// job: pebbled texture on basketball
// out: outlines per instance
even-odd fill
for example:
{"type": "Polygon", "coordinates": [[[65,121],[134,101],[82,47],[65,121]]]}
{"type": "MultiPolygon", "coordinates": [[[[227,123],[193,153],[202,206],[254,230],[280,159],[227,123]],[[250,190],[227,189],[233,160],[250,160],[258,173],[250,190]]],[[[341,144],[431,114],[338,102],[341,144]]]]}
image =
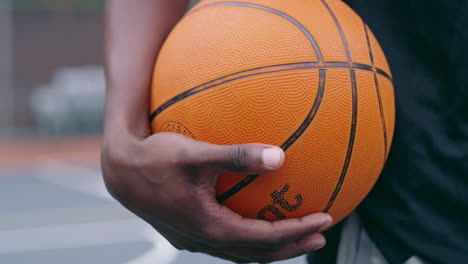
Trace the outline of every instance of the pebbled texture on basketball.
{"type": "Polygon", "coordinates": [[[157,59],[154,72],[151,97],[151,126],[154,133],[165,131],[180,133],[198,140],[225,145],[252,143],[262,143],[280,146],[285,150],[286,160],[281,169],[268,175],[246,175],[224,174],[219,177],[216,188],[218,201],[244,216],[272,221],[302,216],[316,212],[329,212],[337,223],[354,210],[374,185],[386,161],[393,135],[395,114],[392,76],[384,54],[375,37],[359,16],[340,0],[269,0],[230,1],[204,0],[189,11],[168,36],[157,59]]]}

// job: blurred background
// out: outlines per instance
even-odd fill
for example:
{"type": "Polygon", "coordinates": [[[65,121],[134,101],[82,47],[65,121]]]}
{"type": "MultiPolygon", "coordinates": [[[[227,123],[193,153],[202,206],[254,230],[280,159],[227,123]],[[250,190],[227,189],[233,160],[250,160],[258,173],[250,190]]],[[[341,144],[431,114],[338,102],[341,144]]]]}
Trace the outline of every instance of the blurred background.
{"type": "MultiPolygon", "coordinates": [[[[124,209],[108,195],[102,182],[99,159],[105,87],[102,64],[103,49],[102,0],[0,0],[0,263],[10,264],[37,263],[117,263],[135,264],[228,263],[205,255],[177,251],[148,225],[124,209]]],[[[301,257],[281,263],[305,263],[305,259],[301,257]]]]}

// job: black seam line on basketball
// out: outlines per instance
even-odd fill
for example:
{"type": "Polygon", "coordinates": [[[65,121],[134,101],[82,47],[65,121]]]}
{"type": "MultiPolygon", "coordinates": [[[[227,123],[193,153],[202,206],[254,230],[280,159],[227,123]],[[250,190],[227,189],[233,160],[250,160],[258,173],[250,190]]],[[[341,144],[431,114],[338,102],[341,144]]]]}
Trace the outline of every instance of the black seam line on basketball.
{"type": "Polygon", "coordinates": [[[326,74],[326,69],[319,69],[319,84],[317,94],[315,100],[311,109],[306,118],[301,125],[294,134],[289,137],[280,147],[285,151],[291,147],[294,143],[305,131],[309,127],[316,115],[321,104],[324,93],[325,88],[326,74]]]}
{"type": "Polygon", "coordinates": [[[190,12],[191,13],[197,11],[201,9],[210,7],[229,6],[237,6],[251,8],[271,13],[281,17],[291,23],[299,29],[305,36],[308,40],[312,46],[318,61],[323,62],[324,60],[323,55],[317,42],[310,32],[306,28],[306,27],[297,20],[289,15],[279,10],[263,5],[245,2],[235,1],[225,1],[223,2],[213,3],[202,6],[190,12]]]}
{"type": "Polygon", "coordinates": [[[383,70],[378,68],[376,68],[376,73],[385,77],[391,81],[393,81],[393,80],[392,76],[383,70]]]}
{"type": "Polygon", "coordinates": [[[338,182],[328,203],[322,212],[326,213],[329,211],[340,191],[348,170],[353,150],[355,139],[357,123],[357,89],[356,74],[354,69],[350,70],[352,89],[352,98],[353,102],[351,127],[350,132],[350,136],[346,156],[345,160],[338,182]]]}
{"type": "Polygon", "coordinates": [[[363,22],[366,39],[368,47],[371,64],[373,68],[373,73],[376,91],[378,99],[379,106],[381,118],[383,132],[384,142],[384,163],[387,158],[387,150],[388,150],[386,122],[383,106],[380,89],[377,73],[375,69],[375,63],[373,54],[372,47],[369,36],[369,30],[366,24],[363,22]]]}
{"type": "MultiPolygon", "coordinates": [[[[329,211],[340,191],[343,183],[346,177],[352,155],[355,139],[357,120],[357,87],[356,74],[354,69],[350,69],[350,75],[352,90],[352,117],[351,124],[349,141],[345,159],[341,173],[332,195],[323,211],[325,213],[329,211]]],[[[335,14],[328,4],[325,0],[321,0],[321,1],[327,10],[334,21],[341,37],[348,61],[351,68],[353,65],[352,58],[347,39],[342,27],[335,14]]]]}
{"type": "Polygon", "coordinates": [[[249,175],[246,177],[241,181],[227,191],[216,197],[216,199],[218,203],[222,203],[223,202],[237,193],[256,179],[259,175],[249,175]]]}
{"type": "Polygon", "coordinates": [[[328,11],[338,29],[340,36],[342,40],[345,51],[347,58],[348,62],[352,67],[352,59],[350,50],[348,42],[343,30],[343,29],[337,18],[335,14],[328,4],[325,0],[320,0],[328,11]]]}
{"type": "MultiPolygon", "coordinates": [[[[319,69],[319,82],[317,94],[314,101],[313,105],[307,116],[303,122],[300,126],[280,147],[285,151],[291,147],[299,138],[306,130],[310,125],[315,117],[321,104],[325,89],[326,73],[326,69],[319,69]]],[[[235,185],[227,191],[220,195],[216,198],[219,203],[221,203],[240,191],[258,177],[260,175],[249,175],[241,181],[235,185]]]]}
{"type": "Polygon", "coordinates": [[[317,67],[312,67],[312,63],[290,63],[288,64],[281,64],[277,65],[260,67],[238,72],[221,77],[203,84],[199,85],[180,94],[170,99],[156,109],[150,116],[149,121],[152,122],[157,115],[169,107],[182,100],[199,93],[213,88],[221,85],[227,83],[242,79],[249,77],[266,74],[296,70],[313,69],[317,67]],[[261,71],[270,68],[273,70],[265,71],[261,71]],[[228,77],[233,77],[235,78],[230,79],[228,77]],[[237,77],[233,76],[241,75],[237,77]]]}
{"type": "MultiPolygon", "coordinates": [[[[319,62],[323,62],[323,55],[315,39],[312,35],[302,24],[292,17],[280,11],[266,6],[255,4],[243,2],[226,1],[226,2],[211,3],[189,11],[186,16],[191,14],[202,9],[215,6],[237,6],[248,7],[265,11],[275,14],[287,20],[300,29],[303,34],[304,34],[311,44],[317,57],[319,62]]],[[[382,69],[377,68],[377,73],[384,76],[390,80],[392,80],[392,77],[382,69]]],[[[351,61],[351,56],[349,48],[347,45],[347,40],[344,38],[346,44],[345,49],[347,55],[348,61],[351,61]]],[[[339,28],[341,37],[345,37],[342,29],[341,26],[339,28]]],[[[335,15],[333,13],[334,22],[338,22],[335,15]]],[[[354,68],[359,68],[359,65],[365,65],[363,64],[359,64],[357,65],[352,65],[356,67],[354,68]]],[[[325,3],[325,6],[331,11],[330,7],[325,3]]],[[[357,64],[356,62],[352,64],[357,64]]],[[[350,65],[351,69],[353,67],[350,65]]]]}
{"type": "MultiPolygon", "coordinates": [[[[369,65],[353,62],[353,63],[352,67],[351,65],[350,67],[348,62],[324,62],[322,67],[316,67],[318,68],[322,68],[329,69],[327,68],[345,69],[355,69],[367,71],[374,72],[373,67],[369,65]]],[[[392,77],[387,73],[383,70],[378,68],[375,68],[375,72],[391,81],[392,81],[392,77]]]]}
{"type": "MultiPolygon", "coordinates": [[[[279,72],[279,70],[273,70],[266,72],[267,71],[254,74],[244,75],[232,79],[228,79],[220,83],[216,83],[222,80],[233,76],[270,68],[283,67],[292,67],[297,66],[296,68],[284,69],[284,71],[291,70],[314,69],[356,69],[361,70],[368,71],[372,72],[372,66],[356,63],[355,62],[351,68],[347,62],[325,62],[322,64],[318,62],[300,62],[298,63],[280,64],[276,65],[260,67],[234,73],[212,80],[188,90],[170,99],[160,106],[153,112],[149,118],[149,121],[152,122],[156,116],[169,107],[180,101],[185,99],[195,94],[199,93],[226,83],[245,78],[257,75],[270,73],[279,72]],[[202,89],[200,88],[205,87],[202,89]]],[[[391,80],[391,77],[387,73],[383,72],[382,76],[391,80]]]]}

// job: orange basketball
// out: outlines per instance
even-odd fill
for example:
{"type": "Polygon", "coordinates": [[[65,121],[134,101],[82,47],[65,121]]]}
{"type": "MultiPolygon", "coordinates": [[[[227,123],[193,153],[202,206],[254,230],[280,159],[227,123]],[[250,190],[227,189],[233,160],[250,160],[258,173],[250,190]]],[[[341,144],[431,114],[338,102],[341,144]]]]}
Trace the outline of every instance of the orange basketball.
{"type": "Polygon", "coordinates": [[[329,212],[336,223],[353,211],[369,192],[382,170],[392,141],[395,115],[392,77],[385,56],[374,35],[355,12],[339,0],[263,0],[234,1],[204,0],[188,12],[168,36],[157,59],[153,77],[151,101],[151,124],[153,132],[178,132],[198,140],[224,145],[251,143],[265,143],[279,146],[285,150],[285,162],[281,169],[269,175],[221,175],[217,184],[217,201],[246,217],[273,221],[280,219],[298,217],[317,212],[329,212]]]}

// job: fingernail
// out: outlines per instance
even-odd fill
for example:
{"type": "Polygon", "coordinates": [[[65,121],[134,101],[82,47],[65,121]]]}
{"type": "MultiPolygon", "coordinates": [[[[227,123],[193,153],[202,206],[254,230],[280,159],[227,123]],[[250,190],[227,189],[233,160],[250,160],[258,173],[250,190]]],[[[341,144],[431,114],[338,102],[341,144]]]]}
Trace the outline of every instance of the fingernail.
{"type": "Polygon", "coordinates": [[[332,223],[332,220],[330,220],[321,225],[320,229],[319,227],[319,232],[321,232],[330,227],[332,223]]]}
{"type": "Polygon", "coordinates": [[[281,151],[275,148],[265,148],[263,151],[262,155],[262,159],[264,166],[265,167],[269,169],[275,169],[279,167],[280,166],[281,158],[281,151]]]}
{"type": "Polygon", "coordinates": [[[322,249],[322,248],[326,246],[326,243],[324,243],[322,244],[315,249],[316,250],[322,249]]]}

